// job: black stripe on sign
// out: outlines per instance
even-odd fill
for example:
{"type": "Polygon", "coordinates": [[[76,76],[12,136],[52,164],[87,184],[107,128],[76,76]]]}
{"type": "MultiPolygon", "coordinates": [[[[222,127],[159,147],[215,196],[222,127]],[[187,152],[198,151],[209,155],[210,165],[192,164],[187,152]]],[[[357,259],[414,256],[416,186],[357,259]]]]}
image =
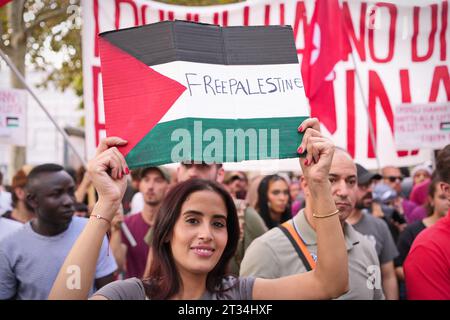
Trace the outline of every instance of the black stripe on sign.
{"type": "Polygon", "coordinates": [[[182,21],[165,21],[147,25],[101,33],[100,36],[119,48],[128,53],[149,66],[176,61],[181,61],[229,65],[253,65],[298,63],[292,28],[288,26],[278,26],[222,27],[214,25],[182,21]]]}

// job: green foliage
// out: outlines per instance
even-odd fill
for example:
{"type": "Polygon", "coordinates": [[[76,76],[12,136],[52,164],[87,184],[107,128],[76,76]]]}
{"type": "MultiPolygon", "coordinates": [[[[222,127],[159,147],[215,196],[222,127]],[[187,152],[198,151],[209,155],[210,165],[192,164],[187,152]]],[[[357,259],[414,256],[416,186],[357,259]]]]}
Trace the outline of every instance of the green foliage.
{"type": "Polygon", "coordinates": [[[16,0],[12,3],[0,9],[1,33],[1,43],[6,50],[15,50],[12,41],[14,30],[10,26],[15,24],[26,39],[26,64],[37,70],[45,71],[48,75],[41,85],[45,87],[51,82],[62,91],[72,86],[78,95],[83,95],[78,86],[82,68],[81,53],[81,24],[79,0],[32,0],[20,1],[16,0]],[[15,2],[22,2],[22,14],[18,16],[8,17],[7,10],[9,5],[20,5],[15,2]]]}
{"type": "MultiPolygon", "coordinates": [[[[62,92],[71,87],[80,98],[83,93],[82,68],[81,33],[81,17],[80,0],[15,0],[8,5],[0,8],[0,47],[7,52],[15,49],[13,45],[13,33],[17,31],[12,26],[16,23],[26,40],[26,64],[37,70],[45,71],[48,77],[39,85],[46,87],[51,83],[62,92]],[[21,14],[12,18],[17,20],[9,22],[7,8],[13,4],[21,7],[21,14]]],[[[235,3],[243,0],[156,0],[163,3],[193,6],[202,6],[235,3]]],[[[84,107],[81,101],[80,108],[84,107]]]]}

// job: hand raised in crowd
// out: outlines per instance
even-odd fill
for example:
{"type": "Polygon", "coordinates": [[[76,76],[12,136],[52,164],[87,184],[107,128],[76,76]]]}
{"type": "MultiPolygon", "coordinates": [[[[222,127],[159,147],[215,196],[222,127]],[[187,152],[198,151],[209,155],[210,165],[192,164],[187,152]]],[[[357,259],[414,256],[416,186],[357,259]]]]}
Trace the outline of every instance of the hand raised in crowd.
{"type": "Polygon", "coordinates": [[[113,207],[108,211],[109,217],[104,217],[111,221],[121,203],[127,185],[126,176],[129,172],[126,162],[123,156],[119,151],[116,146],[123,146],[128,142],[118,137],[109,137],[102,140],[97,148],[96,155],[88,164],[88,171],[93,184],[98,193],[98,204],[106,204],[113,207]]]}
{"type": "Polygon", "coordinates": [[[116,231],[120,230],[121,224],[124,220],[124,215],[123,210],[124,209],[120,208],[119,209],[114,217],[111,222],[111,231],[116,231]]]}
{"type": "Polygon", "coordinates": [[[306,157],[299,160],[303,173],[306,179],[319,183],[320,182],[328,181],[328,177],[334,152],[334,145],[331,140],[323,136],[320,131],[320,124],[317,118],[309,118],[302,122],[299,128],[299,131],[304,133],[303,139],[298,151],[300,153],[306,152],[306,157]]]}

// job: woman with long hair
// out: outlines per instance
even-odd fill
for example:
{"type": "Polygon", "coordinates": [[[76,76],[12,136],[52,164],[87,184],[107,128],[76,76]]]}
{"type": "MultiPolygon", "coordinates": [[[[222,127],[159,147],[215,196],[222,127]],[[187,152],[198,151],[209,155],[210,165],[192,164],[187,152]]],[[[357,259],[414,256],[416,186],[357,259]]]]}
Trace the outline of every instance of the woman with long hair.
{"type": "MultiPolygon", "coordinates": [[[[276,279],[265,279],[249,277],[231,277],[226,275],[226,266],[236,247],[239,236],[238,220],[233,200],[223,188],[215,183],[202,180],[191,180],[180,184],[171,190],[162,204],[156,219],[152,245],[154,257],[149,278],[145,280],[134,278],[116,281],[104,287],[93,295],[91,299],[231,299],[235,300],[250,299],[328,299],[340,296],[348,290],[348,267],[346,246],[342,229],[331,193],[331,185],[328,176],[335,147],[328,138],[321,137],[318,119],[306,119],[299,130],[305,133],[300,149],[307,150],[306,158],[300,160],[303,172],[310,185],[317,234],[319,259],[315,269],[309,272],[276,279]]],[[[109,229],[110,222],[118,208],[126,186],[125,174],[129,172],[123,157],[116,147],[126,145],[126,141],[116,137],[108,137],[99,144],[96,157],[89,162],[89,172],[100,197],[88,223],[67,257],[53,286],[49,299],[86,299],[93,280],[96,262],[104,235],[109,229]],[[66,284],[71,280],[74,265],[78,266],[80,273],[79,290],[70,289],[66,284]]]]}
{"type": "Polygon", "coordinates": [[[289,186],[285,179],[277,174],[269,175],[263,178],[260,183],[258,189],[258,199],[256,209],[265,222],[268,229],[275,227],[290,219],[292,217],[291,212],[291,206],[289,186]]]}

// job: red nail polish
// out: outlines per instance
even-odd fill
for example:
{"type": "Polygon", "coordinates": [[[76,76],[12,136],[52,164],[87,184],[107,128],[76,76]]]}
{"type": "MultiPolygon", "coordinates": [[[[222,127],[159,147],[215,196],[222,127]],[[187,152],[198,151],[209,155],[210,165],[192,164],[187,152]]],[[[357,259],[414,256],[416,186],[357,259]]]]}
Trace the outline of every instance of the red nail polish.
{"type": "Polygon", "coordinates": [[[303,127],[302,126],[297,130],[300,132],[304,131],[303,130],[303,127]]]}
{"type": "Polygon", "coordinates": [[[129,168],[127,167],[126,166],[124,170],[126,175],[127,175],[131,172],[129,172],[129,168]]]}
{"type": "Polygon", "coordinates": [[[300,146],[297,150],[297,154],[298,152],[299,154],[303,153],[303,150],[300,146]]]}
{"type": "Polygon", "coordinates": [[[307,167],[308,163],[308,161],[309,160],[305,159],[304,163],[307,167]]]}

